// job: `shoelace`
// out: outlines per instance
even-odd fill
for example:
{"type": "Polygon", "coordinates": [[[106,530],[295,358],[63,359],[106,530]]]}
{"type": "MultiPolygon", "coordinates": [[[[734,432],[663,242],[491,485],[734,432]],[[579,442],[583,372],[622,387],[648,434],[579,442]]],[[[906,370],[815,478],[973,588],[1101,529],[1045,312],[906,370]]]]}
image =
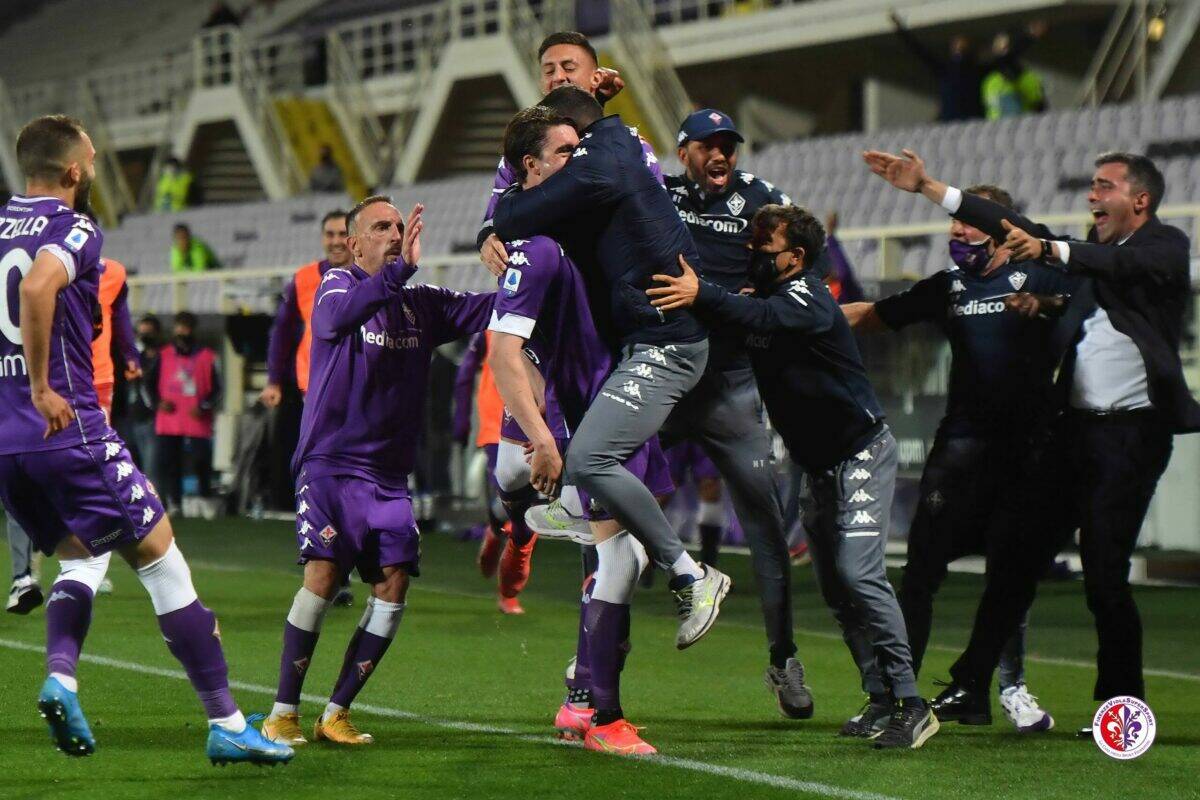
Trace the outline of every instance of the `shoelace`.
{"type": "Polygon", "coordinates": [[[804,681],[805,675],[803,665],[797,663],[796,670],[790,670],[785,667],[782,671],[783,673],[783,681],[789,690],[799,692],[804,689],[804,681]]]}
{"type": "Polygon", "coordinates": [[[678,606],[678,615],[683,618],[691,615],[693,609],[694,599],[694,588],[697,583],[693,583],[677,591],[673,592],[676,598],[678,606]]]}
{"type": "Polygon", "coordinates": [[[1018,712],[1025,711],[1034,712],[1040,710],[1038,705],[1036,696],[1031,695],[1025,688],[1021,689],[1009,695],[1010,699],[1018,712]]]}

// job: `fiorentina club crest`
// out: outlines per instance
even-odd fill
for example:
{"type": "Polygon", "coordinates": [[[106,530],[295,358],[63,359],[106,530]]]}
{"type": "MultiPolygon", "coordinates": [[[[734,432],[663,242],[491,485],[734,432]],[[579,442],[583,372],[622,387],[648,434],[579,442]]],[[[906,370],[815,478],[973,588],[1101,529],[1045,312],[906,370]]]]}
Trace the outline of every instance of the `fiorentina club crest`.
{"type": "Polygon", "coordinates": [[[735,192],[730,196],[726,202],[728,207],[732,214],[736,216],[741,214],[745,206],[745,200],[741,195],[735,192]]]}
{"type": "Polygon", "coordinates": [[[318,534],[321,539],[327,548],[330,546],[332,542],[338,535],[336,530],[330,525],[326,525],[318,534]]]}
{"type": "Polygon", "coordinates": [[[711,121],[715,124],[722,124],[723,118],[718,112],[711,112],[708,116],[711,121]]]}
{"type": "Polygon", "coordinates": [[[373,671],[374,666],[372,661],[369,660],[356,663],[360,680],[365,680],[369,674],[373,671]]]}
{"type": "Polygon", "coordinates": [[[1018,271],[1013,273],[1009,276],[1008,281],[1015,291],[1019,291],[1026,281],[1027,277],[1026,273],[1018,271]]]}
{"type": "Polygon", "coordinates": [[[310,659],[306,657],[303,657],[292,662],[298,676],[303,677],[310,663],[310,659]]]}
{"type": "Polygon", "coordinates": [[[1152,711],[1142,700],[1129,696],[1115,696],[1100,706],[1093,719],[1093,738],[1102,752],[1115,759],[1126,760],[1135,758],[1146,752],[1154,741],[1156,725],[1152,711]]]}

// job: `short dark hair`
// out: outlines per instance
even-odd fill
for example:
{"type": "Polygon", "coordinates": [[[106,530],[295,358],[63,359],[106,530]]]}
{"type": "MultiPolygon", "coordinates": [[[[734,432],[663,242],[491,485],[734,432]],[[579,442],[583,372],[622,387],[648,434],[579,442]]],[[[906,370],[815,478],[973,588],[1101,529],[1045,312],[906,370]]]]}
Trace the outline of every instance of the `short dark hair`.
{"type": "Polygon", "coordinates": [[[1009,192],[1002,188],[995,185],[987,184],[977,184],[962,190],[967,194],[985,197],[1003,206],[1008,209],[1015,209],[1015,203],[1009,192]]]}
{"type": "Polygon", "coordinates": [[[1165,179],[1161,172],[1150,158],[1140,154],[1115,151],[1101,154],[1094,162],[1096,167],[1112,163],[1124,164],[1127,168],[1127,179],[1137,190],[1147,192],[1150,196],[1149,214],[1155,214],[1165,192],[1165,179]]]}
{"type": "Polygon", "coordinates": [[[162,329],[161,322],[157,316],[151,313],[147,313],[139,318],[137,322],[138,325],[147,324],[152,326],[156,332],[161,332],[162,329]]]}
{"type": "Polygon", "coordinates": [[[339,208],[328,211],[321,219],[320,226],[323,229],[326,223],[333,219],[342,218],[346,218],[348,215],[346,211],[339,208]]]}
{"type": "Polygon", "coordinates": [[[568,83],[556,88],[546,95],[538,104],[569,120],[580,133],[604,114],[603,108],[591,93],[577,86],[568,83]]]}
{"type": "Polygon", "coordinates": [[[67,160],[71,151],[81,140],[85,132],[81,122],[67,115],[47,115],[36,118],[25,125],[18,134],[15,148],[19,166],[26,179],[47,181],[57,179],[67,167],[67,160]]]}
{"type": "Polygon", "coordinates": [[[198,325],[198,319],[194,313],[187,311],[182,311],[175,314],[173,324],[178,325],[183,324],[190,328],[194,331],[198,325]]]}
{"type": "Polygon", "coordinates": [[[550,34],[544,38],[539,46],[537,54],[539,62],[549,48],[559,45],[571,45],[579,47],[588,52],[594,63],[599,64],[597,51],[584,34],[574,31],[558,31],[550,34]]]}
{"type": "Polygon", "coordinates": [[[173,228],[173,233],[184,232],[190,235],[191,233],[190,228],[187,224],[183,223],[176,223],[173,228]]]}
{"type": "Polygon", "coordinates": [[[516,174],[519,183],[523,183],[528,175],[522,160],[526,155],[539,156],[545,146],[548,133],[553,127],[563,125],[572,126],[572,121],[543,106],[534,106],[520,111],[511,119],[506,128],[504,136],[504,155],[507,162],[516,174]]]}
{"type": "Polygon", "coordinates": [[[813,214],[803,207],[793,205],[769,204],[761,207],[754,215],[751,225],[754,232],[774,232],[781,224],[785,225],[784,236],[789,248],[801,247],[804,251],[804,266],[808,267],[815,263],[824,248],[826,234],[822,225],[813,214]]]}
{"type": "MultiPolygon", "coordinates": [[[[347,229],[349,234],[353,235],[354,227],[358,215],[366,208],[371,205],[378,203],[384,203],[393,204],[393,198],[389,195],[378,194],[365,197],[360,201],[346,214],[347,222],[347,229]]],[[[401,222],[401,229],[403,229],[403,222],[401,222]]]]}

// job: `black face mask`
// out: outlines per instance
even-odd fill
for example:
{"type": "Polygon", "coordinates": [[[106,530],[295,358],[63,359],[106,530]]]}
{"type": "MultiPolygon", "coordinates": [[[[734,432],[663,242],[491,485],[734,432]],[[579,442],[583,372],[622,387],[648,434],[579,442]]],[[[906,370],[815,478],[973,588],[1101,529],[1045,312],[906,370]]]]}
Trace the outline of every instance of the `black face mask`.
{"type": "Polygon", "coordinates": [[[777,256],[786,251],[778,251],[774,252],[762,250],[757,250],[753,252],[748,275],[749,280],[758,295],[768,292],[776,283],[779,275],[779,271],[776,262],[777,256]]]}
{"type": "Polygon", "coordinates": [[[157,337],[151,334],[147,334],[139,336],[139,340],[143,347],[147,349],[152,349],[158,346],[157,337]]]}
{"type": "Polygon", "coordinates": [[[191,351],[195,343],[195,339],[194,335],[176,335],[174,338],[176,349],[184,353],[187,353],[191,351]]]}

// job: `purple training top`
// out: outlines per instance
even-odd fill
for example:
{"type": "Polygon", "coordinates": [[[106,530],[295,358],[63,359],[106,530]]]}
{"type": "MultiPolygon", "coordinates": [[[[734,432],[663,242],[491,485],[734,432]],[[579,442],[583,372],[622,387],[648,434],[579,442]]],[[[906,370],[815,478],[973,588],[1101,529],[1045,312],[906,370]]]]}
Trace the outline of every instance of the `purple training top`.
{"type": "Polygon", "coordinates": [[[13,196],[0,212],[0,372],[0,408],[4,408],[4,419],[0,429],[0,455],[53,450],[99,440],[109,429],[99,405],[93,383],[92,340],[94,314],[98,313],[98,287],[101,269],[99,259],[103,236],[98,227],[87,217],[72,210],[56,198],[13,196]],[[42,439],[47,424],[32,403],[29,377],[19,325],[19,284],[41,252],[54,254],[68,274],[69,284],[58,295],[51,336],[49,360],[49,386],[71,405],[77,420],[48,439],[42,439]]]}
{"type": "Polygon", "coordinates": [[[582,274],[553,239],[543,236],[536,237],[506,243],[510,266],[501,278],[489,330],[518,336],[526,340],[525,352],[546,380],[547,425],[557,439],[569,438],[612,369],[612,353],[596,332],[582,274]]]}
{"type": "MultiPolygon", "coordinates": [[[[489,225],[494,216],[495,208],[501,194],[517,181],[516,174],[504,157],[501,157],[497,169],[491,196],[487,205],[485,216],[485,225],[489,225]]],[[[666,185],[661,167],[652,147],[647,140],[639,136],[645,156],[646,166],[661,184],[666,185]]],[[[637,128],[630,127],[631,132],[637,135],[637,128]]]]}
{"type": "Polygon", "coordinates": [[[356,475],[393,488],[406,487],[421,426],[431,353],[435,346],[484,329],[491,314],[495,294],[465,294],[427,285],[403,286],[415,270],[399,259],[371,277],[356,265],[328,270],[317,292],[312,319],[311,379],[303,413],[300,436],[292,464],[294,476],[304,470],[308,479],[331,475],[356,475]]]}

